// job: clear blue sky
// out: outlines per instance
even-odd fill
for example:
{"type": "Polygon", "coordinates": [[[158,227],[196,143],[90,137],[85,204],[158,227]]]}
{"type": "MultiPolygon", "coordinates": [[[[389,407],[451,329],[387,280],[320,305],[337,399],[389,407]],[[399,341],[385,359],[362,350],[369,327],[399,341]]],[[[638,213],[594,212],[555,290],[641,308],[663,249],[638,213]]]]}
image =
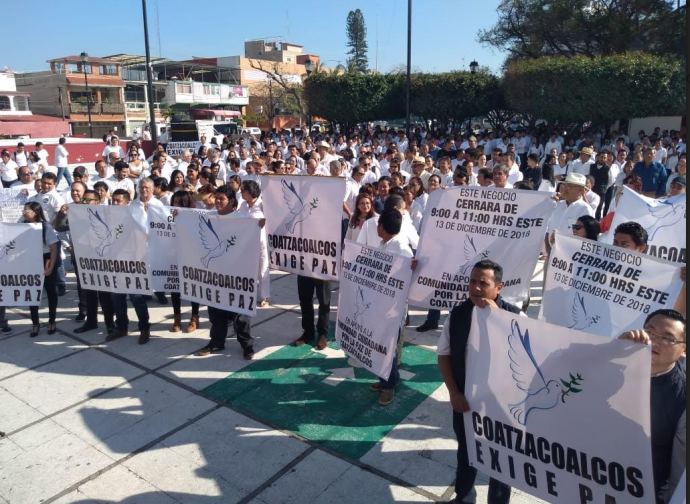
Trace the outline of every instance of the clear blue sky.
{"type": "MultiPolygon", "coordinates": [[[[375,66],[378,15],[379,69],[385,72],[406,62],[407,1],[403,0],[368,0],[357,3],[318,0],[242,2],[236,1],[158,0],[162,56],[174,59],[189,59],[194,56],[208,57],[242,55],[244,40],[278,36],[305,47],[305,51],[320,55],[324,64],[334,66],[346,59],[345,20],[350,9],[362,8],[367,24],[371,66],[375,66]],[[218,6],[218,11],[210,11],[212,5],[218,6]]],[[[47,69],[46,60],[87,51],[92,57],[121,53],[144,54],[141,0],[1,0],[5,28],[15,27],[17,36],[0,44],[0,69],[6,65],[17,72],[47,69]]],[[[481,46],[476,41],[477,30],[494,25],[498,0],[488,0],[469,4],[455,0],[413,0],[413,66],[429,73],[467,68],[473,58],[495,71],[501,67],[506,55],[481,46]]],[[[149,24],[152,55],[159,56],[155,0],[148,0],[149,24]]]]}

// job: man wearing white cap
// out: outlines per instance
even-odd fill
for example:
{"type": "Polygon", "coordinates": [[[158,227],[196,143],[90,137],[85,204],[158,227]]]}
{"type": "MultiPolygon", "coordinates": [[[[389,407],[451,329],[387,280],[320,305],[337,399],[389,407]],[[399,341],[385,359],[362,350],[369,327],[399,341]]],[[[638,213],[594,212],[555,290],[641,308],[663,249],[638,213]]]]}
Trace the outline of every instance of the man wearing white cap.
{"type": "Polygon", "coordinates": [[[554,213],[549,221],[546,238],[546,244],[547,250],[550,254],[551,248],[555,240],[555,235],[556,231],[572,236],[572,227],[578,220],[584,216],[594,216],[595,212],[591,205],[586,201],[587,185],[587,177],[577,173],[570,173],[561,185],[560,193],[561,199],[554,213]]]}
{"type": "Polygon", "coordinates": [[[584,175],[586,177],[590,176],[591,169],[594,162],[592,159],[594,154],[594,150],[590,147],[586,147],[581,150],[580,154],[580,158],[572,163],[569,173],[572,173],[584,175]]]}
{"type": "Polygon", "coordinates": [[[319,166],[322,168],[325,173],[329,173],[330,169],[330,163],[339,159],[330,153],[331,145],[324,141],[317,143],[317,151],[321,159],[319,166]]]}

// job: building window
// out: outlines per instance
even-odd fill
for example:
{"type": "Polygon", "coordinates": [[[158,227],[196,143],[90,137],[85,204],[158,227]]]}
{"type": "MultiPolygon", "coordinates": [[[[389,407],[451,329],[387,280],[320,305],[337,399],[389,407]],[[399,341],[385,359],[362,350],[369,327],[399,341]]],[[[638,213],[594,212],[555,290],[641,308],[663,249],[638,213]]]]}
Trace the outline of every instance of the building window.
{"type": "Polygon", "coordinates": [[[18,111],[27,111],[29,110],[28,105],[28,101],[26,97],[21,97],[17,96],[14,100],[15,100],[15,110],[18,111]]]}
{"type": "Polygon", "coordinates": [[[177,85],[176,83],[176,93],[183,94],[192,94],[192,85],[190,84],[182,84],[178,83],[177,85]]]}
{"type": "Polygon", "coordinates": [[[85,91],[70,91],[70,102],[73,103],[87,104],[87,99],[90,95],[90,102],[95,103],[97,102],[95,93],[91,91],[88,95],[85,91]]]}
{"type": "Polygon", "coordinates": [[[11,105],[10,100],[8,97],[4,96],[0,96],[0,111],[12,110],[11,109],[11,105]]]}
{"type": "Polygon", "coordinates": [[[54,73],[57,74],[64,74],[65,72],[65,64],[62,62],[55,62],[54,65],[54,73]]]}
{"type": "Polygon", "coordinates": [[[125,88],[125,102],[137,102],[142,103],[146,101],[145,96],[145,88],[142,86],[127,85],[125,88]]]}
{"type": "Polygon", "coordinates": [[[101,75],[112,76],[117,76],[118,74],[118,70],[116,65],[101,65],[100,68],[100,73],[101,75]]]}
{"type": "Polygon", "coordinates": [[[81,73],[92,74],[93,70],[92,69],[92,65],[90,64],[83,65],[82,63],[70,63],[69,65],[69,69],[70,73],[81,73]]]}
{"type": "Polygon", "coordinates": [[[287,63],[291,63],[293,62],[293,58],[291,57],[287,57],[287,63]]]}

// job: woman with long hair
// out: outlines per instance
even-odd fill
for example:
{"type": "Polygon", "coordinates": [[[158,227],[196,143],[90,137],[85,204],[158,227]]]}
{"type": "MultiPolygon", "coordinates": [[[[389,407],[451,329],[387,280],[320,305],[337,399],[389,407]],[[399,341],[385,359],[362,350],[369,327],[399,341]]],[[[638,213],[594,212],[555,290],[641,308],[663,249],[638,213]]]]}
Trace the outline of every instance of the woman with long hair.
{"type": "MultiPolygon", "coordinates": [[[[194,195],[190,192],[186,191],[178,191],[172,195],[171,206],[174,208],[196,209],[197,207],[194,195]]],[[[181,293],[171,293],[174,315],[173,327],[171,332],[178,333],[182,331],[181,298],[181,293]]],[[[191,302],[192,310],[190,321],[184,332],[188,334],[195,332],[198,328],[200,323],[199,317],[200,303],[191,302]]],[[[173,210],[173,216],[177,217],[177,210],[173,210]]]]}
{"type": "MultiPolygon", "coordinates": [[[[49,317],[48,334],[53,335],[57,332],[56,323],[56,315],[58,302],[57,281],[57,270],[58,248],[59,240],[54,230],[46,220],[43,210],[40,204],[36,202],[30,202],[25,205],[23,211],[23,219],[25,223],[38,224],[42,224],[44,275],[44,288],[47,295],[49,307],[49,317]]],[[[33,326],[30,336],[34,338],[38,336],[40,328],[39,313],[39,306],[30,306],[30,313],[33,326]]]]}
{"type": "Polygon", "coordinates": [[[202,164],[207,158],[208,150],[207,146],[202,145],[201,147],[200,145],[198,152],[197,152],[199,159],[200,160],[202,164]]]}
{"type": "Polygon", "coordinates": [[[159,177],[154,180],[154,197],[163,203],[164,206],[171,206],[171,202],[173,193],[169,192],[168,182],[164,177],[159,177]]]}
{"type": "Polygon", "coordinates": [[[577,220],[576,224],[572,226],[573,235],[594,241],[598,241],[601,230],[601,226],[598,220],[590,216],[584,216],[577,220]]]}
{"type": "Polygon", "coordinates": [[[180,170],[175,170],[171,173],[170,180],[168,186],[168,190],[173,193],[179,191],[184,190],[185,180],[185,174],[180,170]]]}
{"type": "Polygon", "coordinates": [[[419,206],[423,215],[428,199],[428,194],[425,192],[423,183],[421,178],[415,176],[410,179],[408,183],[408,187],[411,188],[415,195],[415,204],[419,206]]]}
{"type": "Polygon", "coordinates": [[[128,155],[128,162],[130,170],[129,173],[130,173],[129,178],[134,179],[139,179],[142,173],[147,170],[149,166],[145,159],[141,159],[138,146],[135,144],[131,144],[128,155]]]}
{"type": "Polygon", "coordinates": [[[538,189],[541,192],[556,193],[557,189],[557,182],[555,174],[555,166],[552,161],[553,161],[553,156],[547,156],[547,162],[543,165],[542,170],[542,175],[543,179],[538,189]]]}
{"type": "Polygon", "coordinates": [[[370,195],[361,192],[357,197],[355,206],[355,210],[349,223],[346,235],[346,239],[356,242],[363,228],[364,223],[376,215],[373,204],[373,200],[370,195]]]}

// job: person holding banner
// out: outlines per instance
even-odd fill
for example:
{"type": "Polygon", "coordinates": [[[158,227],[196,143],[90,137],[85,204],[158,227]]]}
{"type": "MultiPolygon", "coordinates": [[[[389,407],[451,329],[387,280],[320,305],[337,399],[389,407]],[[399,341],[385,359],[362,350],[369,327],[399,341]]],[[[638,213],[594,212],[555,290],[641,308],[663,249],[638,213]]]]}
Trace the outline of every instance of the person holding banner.
{"type": "MultiPolygon", "coordinates": [[[[453,309],[444,326],[437,350],[439,367],[444,381],[449,391],[453,410],[453,425],[458,440],[456,494],[456,498],[453,502],[459,504],[468,504],[476,502],[476,492],[474,488],[477,472],[470,464],[466,441],[464,415],[472,411],[465,397],[466,383],[466,362],[468,342],[472,328],[473,312],[475,308],[486,309],[490,308],[503,310],[524,316],[519,309],[503,300],[500,295],[503,288],[503,267],[486,259],[476,264],[471,274],[469,287],[468,300],[453,309]]],[[[492,479],[489,486],[488,504],[506,504],[510,502],[511,488],[507,485],[492,479]]]]}
{"type": "MultiPolygon", "coordinates": [[[[253,346],[254,342],[251,333],[251,322],[248,316],[208,306],[209,319],[212,325],[210,333],[211,342],[196,353],[196,357],[204,357],[221,352],[225,349],[225,345],[228,333],[228,321],[233,323],[237,339],[243,350],[245,360],[252,360],[255,354],[253,346]]],[[[235,192],[227,185],[217,189],[215,197],[217,215],[231,217],[237,212],[238,202],[235,192]]]]}
{"type": "Polygon", "coordinates": [[[549,223],[545,240],[547,255],[549,255],[554,241],[556,230],[568,235],[572,233],[572,225],[585,215],[594,217],[594,209],[588,204],[586,199],[587,185],[587,177],[577,173],[570,173],[561,185],[561,199],[549,223]]]}
{"type": "Polygon", "coordinates": [[[260,204],[261,190],[257,182],[249,180],[242,182],[241,191],[240,190],[243,201],[238,211],[238,216],[253,218],[259,220],[262,230],[261,235],[260,268],[258,278],[259,278],[260,300],[259,307],[268,307],[270,296],[270,266],[268,254],[268,240],[265,228],[265,224],[266,218],[260,204]]]}
{"type": "MultiPolygon", "coordinates": [[[[30,202],[25,205],[23,212],[24,223],[28,223],[41,224],[43,228],[43,242],[44,274],[45,278],[44,283],[44,288],[48,298],[49,312],[48,334],[53,335],[57,332],[56,323],[56,315],[58,303],[57,280],[57,272],[58,248],[59,240],[55,232],[52,227],[47,221],[41,205],[36,202],[30,202]]],[[[38,336],[40,328],[39,313],[39,306],[31,306],[30,311],[31,319],[33,326],[30,336],[34,338],[38,336]]]]}
{"type": "MultiPolygon", "coordinates": [[[[114,309],[116,316],[116,328],[112,333],[107,336],[106,341],[111,342],[129,335],[129,320],[127,312],[127,294],[116,293],[111,295],[114,309]]],[[[139,327],[140,333],[139,344],[143,345],[148,343],[150,339],[150,320],[147,302],[144,296],[140,294],[129,294],[130,299],[135,310],[139,321],[139,327]]],[[[129,206],[131,201],[129,193],[123,189],[117,189],[112,196],[112,204],[116,206],[129,206]]],[[[150,179],[143,179],[142,184],[147,180],[151,183],[150,179]]],[[[140,183],[140,190],[142,186],[140,183]]]]}
{"type": "MultiPolygon", "coordinates": [[[[643,329],[626,332],[619,338],[643,344],[652,347],[652,364],[651,368],[652,382],[651,401],[652,423],[652,455],[657,502],[661,503],[668,502],[663,497],[671,478],[672,472],[683,472],[674,466],[674,450],[675,440],[686,436],[684,419],[687,407],[686,370],[683,360],[686,356],[686,342],[687,322],[683,315],[673,310],[661,310],[651,314],[647,319],[643,329]]],[[[684,456],[679,463],[686,464],[684,456]]]]}

